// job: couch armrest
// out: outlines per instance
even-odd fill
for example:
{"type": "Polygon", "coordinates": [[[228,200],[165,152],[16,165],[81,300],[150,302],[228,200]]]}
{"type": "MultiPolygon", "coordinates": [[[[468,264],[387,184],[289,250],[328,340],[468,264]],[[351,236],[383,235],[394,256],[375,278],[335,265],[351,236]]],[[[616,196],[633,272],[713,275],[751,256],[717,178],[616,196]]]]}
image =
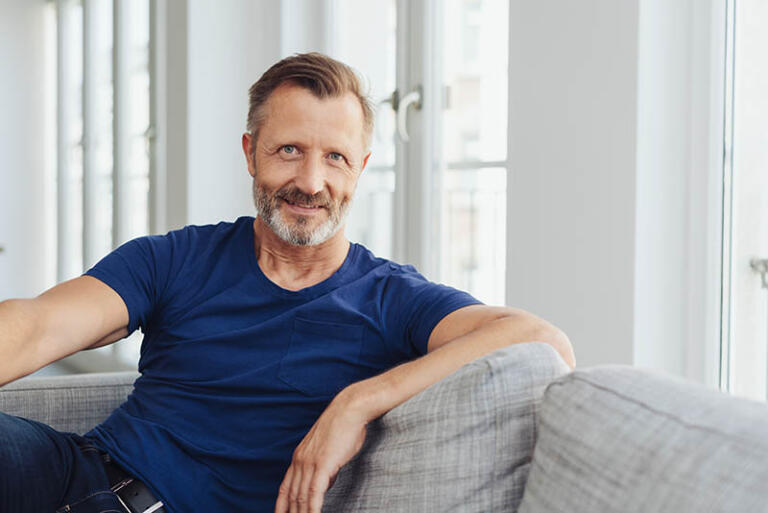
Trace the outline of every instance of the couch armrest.
{"type": "Polygon", "coordinates": [[[60,431],[83,434],[107,418],[112,411],[122,404],[133,389],[133,383],[138,376],[137,372],[120,372],[51,377],[27,377],[0,388],[0,412],[43,422],[60,431]]]}
{"type": "Polygon", "coordinates": [[[543,391],[551,381],[570,371],[552,346],[541,343],[522,343],[503,348],[466,365],[369,424],[365,443],[359,454],[340,470],[335,483],[325,496],[324,512],[341,513],[408,512],[441,513],[449,511],[466,513],[515,512],[522,497],[536,437],[536,414],[543,391]]]}

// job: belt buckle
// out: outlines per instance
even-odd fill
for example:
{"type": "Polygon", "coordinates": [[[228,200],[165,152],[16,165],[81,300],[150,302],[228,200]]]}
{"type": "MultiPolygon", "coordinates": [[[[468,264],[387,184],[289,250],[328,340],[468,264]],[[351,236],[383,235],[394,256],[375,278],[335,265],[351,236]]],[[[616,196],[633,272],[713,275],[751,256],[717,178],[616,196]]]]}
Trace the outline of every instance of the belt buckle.
{"type": "Polygon", "coordinates": [[[151,506],[147,509],[140,513],[152,513],[163,507],[164,504],[160,501],[158,501],[158,502],[151,506]]]}
{"type": "Polygon", "coordinates": [[[127,513],[153,513],[163,507],[164,505],[162,501],[158,501],[144,510],[140,511],[135,510],[127,504],[119,494],[118,492],[133,482],[135,480],[131,477],[124,479],[112,487],[111,489],[115,494],[121,504],[127,513]]]}

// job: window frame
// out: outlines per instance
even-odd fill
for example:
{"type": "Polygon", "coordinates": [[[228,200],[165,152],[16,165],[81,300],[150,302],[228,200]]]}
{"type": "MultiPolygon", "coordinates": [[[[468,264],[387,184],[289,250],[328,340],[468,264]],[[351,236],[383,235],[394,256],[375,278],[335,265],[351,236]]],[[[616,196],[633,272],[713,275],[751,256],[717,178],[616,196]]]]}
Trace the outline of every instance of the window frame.
{"type": "MultiPolygon", "coordinates": [[[[72,269],[82,267],[82,273],[94,263],[93,238],[97,233],[92,221],[96,211],[92,144],[89,144],[94,123],[94,104],[92,54],[93,19],[90,13],[95,0],[55,0],[56,17],[57,145],[57,232],[57,283],[73,278],[72,269]],[[71,262],[69,256],[72,242],[67,236],[67,231],[74,221],[69,214],[72,199],[67,188],[67,180],[71,173],[66,156],[70,148],[68,122],[78,116],[83,122],[83,135],[79,145],[83,152],[82,211],[82,262],[71,262]],[[71,83],[73,71],[63,64],[73,53],[80,53],[83,61],[82,75],[82,105],[79,113],[72,109],[67,99],[73,93],[67,86],[71,83]],[[70,9],[73,5],[81,8],[82,30],[80,44],[75,47],[67,43],[73,29],[70,9]]],[[[113,111],[112,136],[113,140],[112,201],[112,250],[129,238],[127,218],[132,214],[127,160],[131,136],[127,118],[119,113],[130,109],[124,87],[129,80],[128,37],[127,23],[131,22],[125,1],[112,0],[113,32],[112,63],[113,111]]],[[[164,179],[159,160],[162,155],[158,150],[157,125],[161,90],[156,83],[159,58],[157,49],[158,21],[165,13],[164,2],[149,1],[149,78],[150,86],[149,125],[145,134],[149,149],[149,172],[148,215],[150,232],[165,232],[164,179]]],[[[136,370],[138,350],[143,335],[137,331],[128,337],[111,345],[74,354],[59,362],[63,367],[76,372],[100,372],[136,370]]]]}

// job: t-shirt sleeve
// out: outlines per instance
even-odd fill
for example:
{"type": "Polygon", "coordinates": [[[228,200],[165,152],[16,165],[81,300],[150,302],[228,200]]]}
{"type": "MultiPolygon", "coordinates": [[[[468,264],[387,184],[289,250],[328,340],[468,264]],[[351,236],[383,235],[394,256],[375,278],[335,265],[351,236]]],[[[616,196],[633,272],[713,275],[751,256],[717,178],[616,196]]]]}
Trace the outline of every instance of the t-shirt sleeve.
{"type": "Polygon", "coordinates": [[[131,333],[140,327],[146,332],[150,319],[163,302],[163,296],[168,287],[174,254],[178,254],[179,232],[172,232],[166,235],[155,235],[136,238],[123,244],[104,257],[84,274],[98,279],[108,285],[120,295],[127,307],[129,315],[128,332],[131,333]]]}
{"type": "Polygon", "coordinates": [[[411,266],[403,266],[402,271],[390,276],[385,296],[384,314],[389,338],[401,357],[412,359],[425,355],[428,351],[428,340],[435,326],[446,316],[459,308],[482,303],[468,293],[445,285],[435,283],[428,280],[411,266]]]}

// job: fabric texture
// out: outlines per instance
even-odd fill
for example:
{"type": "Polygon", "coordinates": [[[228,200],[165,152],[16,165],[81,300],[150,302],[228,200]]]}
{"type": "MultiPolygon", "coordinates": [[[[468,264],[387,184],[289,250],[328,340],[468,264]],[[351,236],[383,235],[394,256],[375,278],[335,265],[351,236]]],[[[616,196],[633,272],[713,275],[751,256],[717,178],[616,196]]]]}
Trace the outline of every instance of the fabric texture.
{"type": "Polygon", "coordinates": [[[768,505],[768,407],[761,403],[736,398],[667,376],[623,366],[606,366],[576,371],[554,382],[546,391],[539,418],[539,435],[520,513],[591,513],[595,512],[716,513],[767,512],[768,505]]]}
{"type": "Polygon", "coordinates": [[[29,377],[8,384],[0,388],[0,411],[13,415],[41,422],[59,431],[83,434],[105,420],[112,412],[124,402],[133,388],[133,384],[138,375],[134,372],[120,372],[50,377],[29,377]]]}
{"type": "Polygon", "coordinates": [[[102,463],[102,453],[89,439],[73,433],[61,433],[40,422],[0,413],[0,510],[4,513],[116,513],[124,511],[115,493],[110,490],[107,474],[102,463]]]}
{"type": "Polygon", "coordinates": [[[449,312],[479,302],[464,292],[428,281],[415,270],[377,257],[358,244],[351,244],[345,262],[325,281],[298,291],[283,290],[262,273],[255,256],[254,218],[245,216],[231,222],[189,227],[166,234],[143,237],[124,243],[85,273],[106,283],[122,297],[129,312],[129,331],[140,327],[144,333],[139,364],[140,376],[127,400],[104,422],[88,433],[123,467],[146,483],[173,513],[192,511],[271,511],[294,450],[335,395],[346,386],[425,354],[431,329],[449,312]]]}
{"type": "Polygon", "coordinates": [[[536,437],[536,419],[539,402],[546,384],[570,370],[552,347],[542,343],[523,343],[498,350],[467,365],[389,412],[369,425],[366,441],[360,453],[340,470],[337,480],[326,495],[323,511],[328,513],[407,512],[459,512],[463,513],[514,512],[521,500],[536,437]]]}

